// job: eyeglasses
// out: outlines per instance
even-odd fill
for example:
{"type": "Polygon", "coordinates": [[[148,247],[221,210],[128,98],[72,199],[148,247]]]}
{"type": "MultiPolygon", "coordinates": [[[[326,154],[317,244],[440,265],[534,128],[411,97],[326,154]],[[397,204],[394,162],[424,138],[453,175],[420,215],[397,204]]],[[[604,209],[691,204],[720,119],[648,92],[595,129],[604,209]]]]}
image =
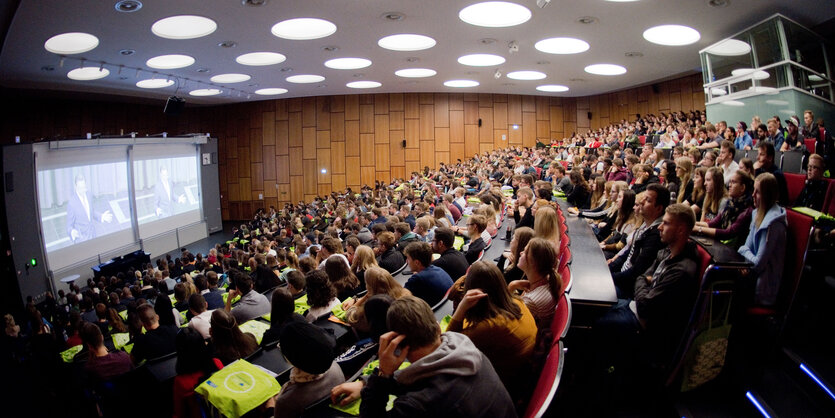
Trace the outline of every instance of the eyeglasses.
{"type": "Polygon", "coordinates": [[[808,169],[812,169],[823,170],[824,168],[823,166],[813,165],[808,165],[808,169]]]}

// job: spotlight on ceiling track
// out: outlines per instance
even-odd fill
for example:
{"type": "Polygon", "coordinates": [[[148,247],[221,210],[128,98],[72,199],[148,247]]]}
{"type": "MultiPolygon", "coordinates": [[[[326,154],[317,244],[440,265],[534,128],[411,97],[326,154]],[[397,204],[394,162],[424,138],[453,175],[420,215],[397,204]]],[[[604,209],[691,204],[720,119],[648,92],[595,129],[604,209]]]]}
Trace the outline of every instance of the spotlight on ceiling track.
{"type": "Polygon", "coordinates": [[[543,8],[550,4],[551,0],[537,0],[536,3],[536,4],[539,8],[543,8]]]}
{"type": "Polygon", "coordinates": [[[247,6],[253,7],[257,7],[265,5],[268,1],[269,0],[241,0],[242,5],[247,6]]]}

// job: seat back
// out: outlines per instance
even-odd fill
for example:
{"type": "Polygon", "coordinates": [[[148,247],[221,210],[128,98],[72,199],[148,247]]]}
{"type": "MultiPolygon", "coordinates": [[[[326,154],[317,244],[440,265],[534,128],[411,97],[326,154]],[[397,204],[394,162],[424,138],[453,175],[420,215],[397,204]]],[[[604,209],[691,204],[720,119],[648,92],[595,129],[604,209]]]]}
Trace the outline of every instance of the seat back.
{"type": "Polygon", "coordinates": [[[484,256],[485,250],[481,250],[476,261],[480,261],[482,260],[484,256]]]}
{"type": "Polygon", "coordinates": [[[803,160],[804,158],[803,152],[799,151],[785,151],[780,158],[780,166],[781,170],[785,173],[801,173],[803,160]]]}
{"type": "Polygon", "coordinates": [[[835,216],[835,180],[830,179],[828,182],[828,186],[822,210],[824,212],[831,216],[835,216]]]}
{"type": "Polygon", "coordinates": [[[408,263],[404,263],[405,264],[394,271],[390,273],[392,274],[390,275],[394,276],[402,272],[408,265],[408,263]]]}
{"type": "Polygon", "coordinates": [[[567,265],[562,268],[558,270],[558,275],[559,274],[562,281],[562,292],[566,293],[570,292],[572,283],[571,277],[571,273],[570,269],[567,265]]]}
{"type": "Polygon", "coordinates": [[[553,345],[549,353],[533,393],[530,399],[524,415],[525,418],[541,418],[545,415],[556,394],[560,381],[564,365],[564,357],[563,342],[558,340],[558,343],[553,345]]]}
{"type": "Polygon", "coordinates": [[[783,173],[786,180],[788,193],[789,205],[790,207],[796,201],[803,189],[805,185],[806,176],[805,175],[789,173],[783,173]]]}
{"type": "Polygon", "coordinates": [[[791,306],[805,266],[806,256],[814,224],[814,219],[804,214],[788,209],[787,212],[787,219],[788,223],[786,248],[787,252],[785,258],[784,273],[778,297],[777,306],[778,312],[787,313],[791,306]]]}
{"type": "Polygon", "coordinates": [[[746,156],[748,158],[755,162],[757,161],[758,155],[758,148],[754,148],[752,149],[747,151],[746,156]]]}
{"type": "Polygon", "coordinates": [[[562,250],[559,256],[559,263],[557,271],[558,270],[559,271],[563,269],[569,264],[570,264],[572,258],[571,253],[570,247],[566,247],[564,252],[562,250]]]}
{"type": "Polygon", "coordinates": [[[817,139],[815,138],[804,138],[804,144],[807,150],[810,154],[816,152],[816,145],[817,139]]]}
{"type": "Polygon", "coordinates": [[[554,337],[555,342],[564,338],[568,331],[571,322],[572,312],[571,302],[569,296],[564,292],[557,305],[554,317],[551,324],[551,331],[554,337]]]}

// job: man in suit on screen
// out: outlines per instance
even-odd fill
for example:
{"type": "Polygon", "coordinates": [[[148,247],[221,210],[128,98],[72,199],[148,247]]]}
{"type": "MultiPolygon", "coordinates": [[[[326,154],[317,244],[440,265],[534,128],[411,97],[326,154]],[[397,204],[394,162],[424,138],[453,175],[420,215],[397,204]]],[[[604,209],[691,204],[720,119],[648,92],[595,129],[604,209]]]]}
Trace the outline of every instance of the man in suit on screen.
{"type": "Polygon", "coordinates": [[[108,210],[103,212],[96,210],[93,205],[93,197],[87,186],[85,177],[81,174],[77,174],[74,179],[74,190],[69,199],[67,207],[67,233],[73,243],[77,243],[97,237],[97,235],[95,223],[110,223],[113,219],[113,214],[108,210]]]}
{"type": "Polygon", "coordinates": [[[186,199],[185,195],[181,193],[179,195],[175,194],[172,183],[169,178],[168,168],[165,166],[160,166],[158,180],[154,188],[155,202],[155,214],[159,217],[167,217],[173,215],[173,210],[175,202],[180,204],[185,203],[186,199]]]}

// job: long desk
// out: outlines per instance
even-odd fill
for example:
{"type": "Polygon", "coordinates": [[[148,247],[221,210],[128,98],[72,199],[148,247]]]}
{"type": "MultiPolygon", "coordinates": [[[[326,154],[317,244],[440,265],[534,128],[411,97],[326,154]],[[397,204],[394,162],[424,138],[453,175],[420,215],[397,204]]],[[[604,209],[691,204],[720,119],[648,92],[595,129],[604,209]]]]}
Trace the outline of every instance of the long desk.
{"type": "Polygon", "coordinates": [[[569,292],[572,303],[572,318],[571,327],[591,327],[595,320],[617,302],[615,287],[605,257],[594,234],[586,220],[572,215],[568,215],[567,210],[570,206],[564,199],[557,200],[565,215],[572,257],[570,267],[572,286],[569,292]]]}

